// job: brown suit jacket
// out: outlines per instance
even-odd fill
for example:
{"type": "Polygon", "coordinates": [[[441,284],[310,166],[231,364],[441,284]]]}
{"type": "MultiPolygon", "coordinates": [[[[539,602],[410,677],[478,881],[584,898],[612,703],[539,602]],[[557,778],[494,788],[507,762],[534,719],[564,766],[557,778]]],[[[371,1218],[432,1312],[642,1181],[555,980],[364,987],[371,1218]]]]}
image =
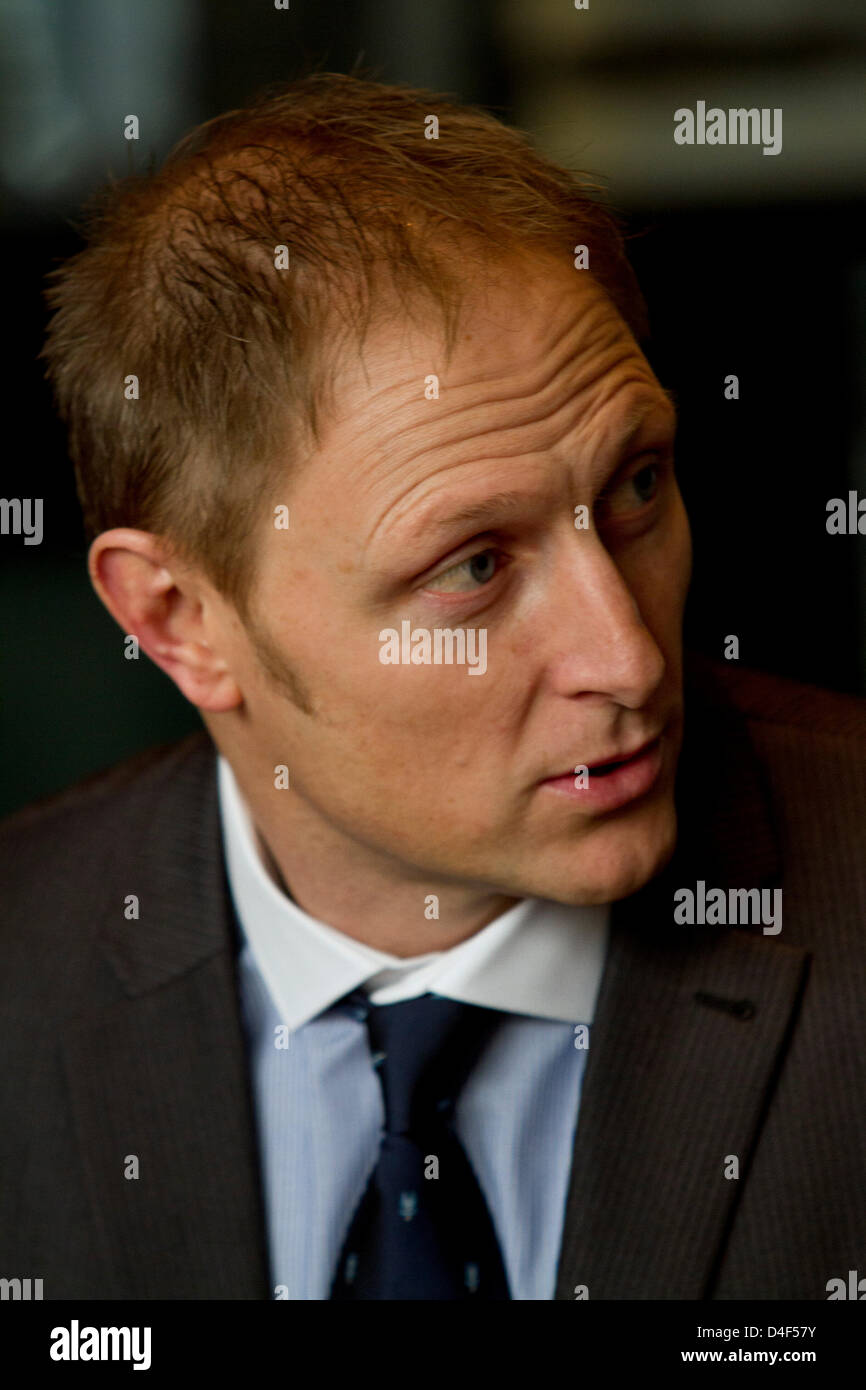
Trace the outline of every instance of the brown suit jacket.
{"type": "MultiPolygon", "coordinates": [[[[687,667],[686,733],[677,786],[681,830],[677,851],[665,873],[613,909],[611,938],[583,1085],[555,1297],[567,1301],[584,1285],[590,1299],[827,1299],[827,1281],[866,1267],[866,701],[691,658],[687,667]],[[761,927],[676,926],[672,893],[701,879],[710,887],[782,887],[782,933],[764,936],[761,927]]],[[[0,1277],[43,1278],[45,1299],[265,1299],[272,1296],[252,1103],[236,981],[237,936],[222,859],[213,744],[204,732],[166,750],[146,754],[2,822],[0,838],[0,1277]],[[124,899],[139,896],[140,920],[125,920],[124,899]],[[140,1179],[124,1179],[124,1160],[139,1156],[140,1179]]]]}

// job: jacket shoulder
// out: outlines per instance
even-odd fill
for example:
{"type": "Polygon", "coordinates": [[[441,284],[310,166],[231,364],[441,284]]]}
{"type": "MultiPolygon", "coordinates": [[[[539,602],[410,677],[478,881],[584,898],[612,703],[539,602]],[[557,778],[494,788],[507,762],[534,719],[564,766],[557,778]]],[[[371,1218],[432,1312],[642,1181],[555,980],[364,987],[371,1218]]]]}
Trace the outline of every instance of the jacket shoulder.
{"type": "Polygon", "coordinates": [[[819,740],[823,737],[844,740],[866,756],[866,698],[832,690],[731,663],[723,663],[690,653],[686,663],[686,698],[695,698],[718,714],[728,713],[732,718],[744,720],[753,725],[773,725],[799,731],[804,738],[819,740]]]}
{"type": "Polygon", "coordinates": [[[56,793],[25,806],[0,820],[0,877],[7,902],[16,882],[44,878],[62,867],[67,873],[74,865],[82,876],[89,859],[103,859],[105,848],[120,847],[150,814],[166,808],[190,778],[200,778],[204,767],[215,755],[215,747],[204,729],[172,743],[148,749],[56,793]]]}

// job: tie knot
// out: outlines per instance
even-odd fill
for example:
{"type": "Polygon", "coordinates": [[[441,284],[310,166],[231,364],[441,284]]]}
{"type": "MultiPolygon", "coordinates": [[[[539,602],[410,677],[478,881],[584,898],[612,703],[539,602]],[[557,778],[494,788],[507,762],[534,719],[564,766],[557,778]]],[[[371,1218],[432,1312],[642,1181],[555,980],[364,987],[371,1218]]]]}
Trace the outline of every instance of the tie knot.
{"type": "Polygon", "coordinates": [[[417,1130],[437,1117],[444,1118],[453,1107],[466,1078],[503,1015],[501,1011],[465,1003],[429,993],[393,1004],[373,1005],[356,991],[349,999],[358,1016],[365,1016],[373,1062],[380,1077],[385,1107],[385,1128],[389,1133],[399,1134],[417,1130]]]}

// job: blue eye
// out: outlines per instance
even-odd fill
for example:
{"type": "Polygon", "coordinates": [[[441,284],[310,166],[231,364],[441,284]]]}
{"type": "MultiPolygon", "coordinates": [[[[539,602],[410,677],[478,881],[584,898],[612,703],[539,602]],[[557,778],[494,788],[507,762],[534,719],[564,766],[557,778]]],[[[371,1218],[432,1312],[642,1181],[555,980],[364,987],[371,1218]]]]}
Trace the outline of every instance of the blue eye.
{"type": "Polygon", "coordinates": [[[498,552],[492,547],[474,554],[435,577],[426,587],[436,591],[471,591],[473,587],[482,586],[490,582],[498,571],[495,561],[498,552]],[[463,580],[469,580],[468,584],[463,584],[463,580]]]}

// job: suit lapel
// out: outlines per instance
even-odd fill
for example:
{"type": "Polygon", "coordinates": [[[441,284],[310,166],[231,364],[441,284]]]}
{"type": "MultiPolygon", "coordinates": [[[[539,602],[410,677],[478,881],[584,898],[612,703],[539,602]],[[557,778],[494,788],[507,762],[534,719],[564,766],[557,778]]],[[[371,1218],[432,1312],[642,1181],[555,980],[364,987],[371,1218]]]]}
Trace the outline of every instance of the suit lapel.
{"type": "Polygon", "coordinates": [[[681,830],[676,854],[667,869],[640,892],[613,906],[609,954],[599,995],[582,1092],[555,1293],[555,1299],[699,1299],[711,1296],[715,1272],[748,1174],[749,1162],[786,1049],[808,970],[809,952],[763,935],[761,929],[673,925],[673,891],[703,878],[708,887],[759,887],[778,880],[778,854],[760,771],[740,722],[712,712],[712,698],[687,687],[688,723],[676,791],[681,830]],[[724,1176],[731,1157],[738,1159],[739,1178],[724,1176]]]}
{"type": "Polygon", "coordinates": [[[100,947],[126,997],[77,1020],[64,1037],[66,1073],[94,1221],[101,1235],[112,1297],[170,1299],[268,1298],[269,1279],[254,1122],[236,985],[234,927],[222,861],[213,745],[199,735],[142,778],[123,841],[138,848],[131,861],[104,864],[100,947]],[[140,894],[140,919],[126,921],[122,906],[131,892],[140,894]]]}
{"type": "Polygon", "coordinates": [[[591,1299],[697,1299],[708,1296],[713,1270],[748,1173],[748,1163],[769,1094],[785,1050],[786,1034],[803,985],[807,953],[737,931],[713,935],[696,947],[665,937],[665,916],[615,928],[592,1035],[580,1110],[555,1298],[574,1299],[576,1285],[586,1285],[591,1299]],[[725,1163],[731,1154],[739,1160],[739,1179],[725,1178],[725,1163]]]}

